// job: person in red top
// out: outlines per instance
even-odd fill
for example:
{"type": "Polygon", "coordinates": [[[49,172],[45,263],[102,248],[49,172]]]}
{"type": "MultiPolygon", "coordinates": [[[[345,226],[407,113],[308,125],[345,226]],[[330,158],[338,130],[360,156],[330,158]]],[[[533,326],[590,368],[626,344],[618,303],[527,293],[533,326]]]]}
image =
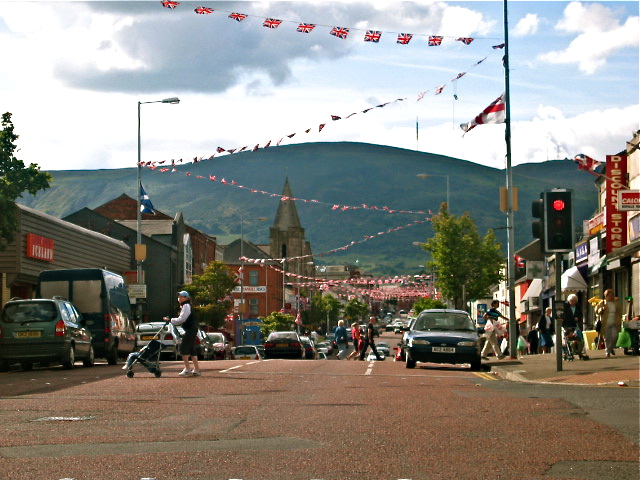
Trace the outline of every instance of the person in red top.
{"type": "Polygon", "coordinates": [[[352,340],[354,345],[354,351],[348,355],[347,360],[351,359],[358,356],[360,349],[361,334],[360,332],[358,323],[354,321],[351,325],[352,340]]]}

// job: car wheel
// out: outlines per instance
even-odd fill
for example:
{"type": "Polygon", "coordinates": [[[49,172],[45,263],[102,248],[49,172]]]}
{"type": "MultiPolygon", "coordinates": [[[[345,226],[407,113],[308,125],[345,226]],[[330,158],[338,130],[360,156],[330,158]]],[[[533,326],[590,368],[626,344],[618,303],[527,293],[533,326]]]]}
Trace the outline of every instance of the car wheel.
{"type": "Polygon", "coordinates": [[[117,345],[114,344],[112,348],[107,352],[107,354],[106,358],[109,365],[116,365],[118,361],[118,358],[117,345]]]}
{"type": "Polygon", "coordinates": [[[32,370],[33,366],[33,362],[31,361],[22,361],[21,364],[22,370],[27,371],[28,371],[32,370]]]}
{"type": "Polygon", "coordinates": [[[72,369],[75,363],[75,354],[74,347],[70,346],[66,353],[66,357],[61,362],[64,369],[72,369]]]}
{"type": "Polygon", "coordinates": [[[412,359],[411,358],[408,352],[405,352],[405,358],[406,356],[405,364],[406,368],[407,368],[411,369],[416,367],[416,361],[412,359]]]}
{"type": "Polygon", "coordinates": [[[83,366],[86,367],[90,367],[94,366],[94,351],[92,345],[90,345],[89,350],[87,357],[83,359],[83,366]]]}
{"type": "Polygon", "coordinates": [[[471,362],[470,367],[472,371],[480,371],[482,367],[481,360],[479,357],[471,362]]]}

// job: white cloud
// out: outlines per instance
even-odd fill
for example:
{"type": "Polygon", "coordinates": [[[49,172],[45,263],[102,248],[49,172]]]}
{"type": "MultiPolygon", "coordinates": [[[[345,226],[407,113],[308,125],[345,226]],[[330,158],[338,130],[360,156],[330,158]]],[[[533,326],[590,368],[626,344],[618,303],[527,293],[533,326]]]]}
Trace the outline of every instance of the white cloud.
{"type": "Polygon", "coordinates": [[[592,75],[606,65],[609,57],[620,50],[629,47],[638,47],[639,43],[640,28],[639,17],[629,17],[621,26],[614,17],[611,10],[599,4],[586,5],[574,2],[568,5],[564,12],[564,17],[556,25],[557,30],[568,33],[580,33],[566,49],[549,52],[538,56],[539,60],[553,64],[577,64],[579,69],[587,75],[592,75]]]}
{"type": "Polygon", "coordinates": [[[519,37],[536,34],[538,30],[540,24],[540,20],[538,15],[529,13],[526,16],[519,20],[512,32],[515,36],[519,37]]]}

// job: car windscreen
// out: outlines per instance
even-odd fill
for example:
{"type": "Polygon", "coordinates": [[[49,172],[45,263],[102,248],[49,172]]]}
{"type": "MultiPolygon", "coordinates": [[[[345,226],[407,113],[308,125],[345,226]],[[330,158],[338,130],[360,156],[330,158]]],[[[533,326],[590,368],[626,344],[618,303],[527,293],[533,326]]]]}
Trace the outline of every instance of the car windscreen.
{"type": "Polygon", "coordinates": [[[57,319],[57,311],[54,303],[49,300],[44,302],[23,302],[12,304],[7,304],[2,313],[2,321],[6,323],[41,322],[49,322],[57,319]]]}
{"type": "Polygon", "coordinates": [[[161,330],[165,325],[165,323],[155,323],[153,324],[141,324],[136,327],[137,332],[157,332],[161,330]]]}
{"type": "Polygon", "coordinates": [[[237,347],[235,350],[235,354],[248,354],[255,355],[256,353],[256,349],[252,347],[237,347]]]}
{"type": "Polygon", "coordinates": [[[219,333],[207,333],[207,335],[210,341],[214,343],[224,343],[225,339],[224,335],[219,333]]]}
{"type": "Polygon", "coordinates": [[[477,329],[469,316],[463,313],[451,312],[428,312],[420,315],[413,326],[413,330],[426,331],[434,330],[449,331],[474,331],[477,329]]]}
{"type": "Polygon", "coordinates": [[[297,333],[293,332],[274,332],[269,335],[268,340],[272,341],[277,340],[293,340],[298,341],[297,333]]]}

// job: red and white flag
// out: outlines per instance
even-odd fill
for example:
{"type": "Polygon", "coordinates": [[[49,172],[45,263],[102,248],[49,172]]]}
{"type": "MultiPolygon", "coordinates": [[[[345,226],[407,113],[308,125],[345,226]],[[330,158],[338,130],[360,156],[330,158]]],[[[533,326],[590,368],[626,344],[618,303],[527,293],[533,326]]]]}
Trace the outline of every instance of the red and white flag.
{"type": "Polygon", "coordinates": [[[412,38],[413,35],[408,33],[400,33],[398,34],[397,43],[400,44],[408,44],[412,38]]]}
{"type": "Polygon", "coordinates": [[[504,123],[506,118],[506,112],[505,95],[504,93],[495,100],[478,115],[471,122],[460,124],[460,128],[466,133],[478,125],[485,124],[493,124],[504,123]]]}
{"type": "Polygon", "coordinates": [[[574,157],[574,161],[578,164],[578,169],[589,171],[591,173],[595,173],[594,169],[601,165],[601,162],[595,160],[583,154],[579,154],[574,157]]]}

